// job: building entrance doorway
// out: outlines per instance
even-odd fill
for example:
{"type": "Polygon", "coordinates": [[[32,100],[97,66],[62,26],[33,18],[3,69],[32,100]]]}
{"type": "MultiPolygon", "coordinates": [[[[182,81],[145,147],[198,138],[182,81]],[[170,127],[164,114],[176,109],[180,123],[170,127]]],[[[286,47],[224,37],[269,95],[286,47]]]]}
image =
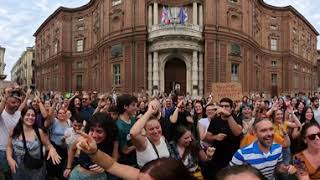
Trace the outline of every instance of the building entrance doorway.
{"type": "Polygon", "coordinates": [[[187,72],[186,71],[186,66],[185,62],[180,59],[176,58],[175,58],[168,60],[165,65],[165,92],[168,94],[173,92],[176,93],[182,93],[186,94],[186,76],[187,72]]]}

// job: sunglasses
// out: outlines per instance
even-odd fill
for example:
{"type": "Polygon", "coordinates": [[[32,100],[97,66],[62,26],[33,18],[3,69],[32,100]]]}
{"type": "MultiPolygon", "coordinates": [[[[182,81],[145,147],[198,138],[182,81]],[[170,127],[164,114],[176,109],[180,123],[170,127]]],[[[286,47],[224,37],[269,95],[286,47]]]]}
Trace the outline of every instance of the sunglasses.
{"type": "Polygon", "coordinates": [[[320,140],[320,132],[319,132],[315,134],[313,134],[306,136],[309,140],[313,140],[312,141],[316,139],[317,136],[320,140]]]}

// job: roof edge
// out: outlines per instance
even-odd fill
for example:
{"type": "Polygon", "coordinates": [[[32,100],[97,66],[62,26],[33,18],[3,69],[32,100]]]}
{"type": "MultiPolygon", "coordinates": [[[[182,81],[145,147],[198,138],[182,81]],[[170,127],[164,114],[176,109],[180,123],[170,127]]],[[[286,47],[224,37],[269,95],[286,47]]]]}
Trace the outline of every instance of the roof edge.
{"type": "Polygon", "coordinates": [[[318,37],[319,33],[313,25],[298,11],[292,6],[290,5],[282,7],[279,7],[268,4],[262,0],[258,0],[259,3],[264,7],[274,10],[290,11],[293,12],[295,14],[307,24],[314,32],[318,37]]]}
{"type": "Polygon", "coordinates": [[[35,38],[39,33],[50,21],[52,19],[60,13],[63,12],[73,12],[85,10],[92,6],[96,0],[90,0],[88,3],[82,6],[74,8],[70,8],[61,6],[52,13],[39,27],[33,35],[35,38]]]}

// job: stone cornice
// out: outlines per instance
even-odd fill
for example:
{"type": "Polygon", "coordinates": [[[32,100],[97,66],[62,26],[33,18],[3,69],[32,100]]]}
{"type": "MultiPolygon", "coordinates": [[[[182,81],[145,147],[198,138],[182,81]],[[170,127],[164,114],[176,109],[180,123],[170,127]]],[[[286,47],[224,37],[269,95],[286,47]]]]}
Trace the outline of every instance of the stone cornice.
{"type": "Polygon", "coordinates": [[[291,5],[283,7],[278,7],[270,5],[264,2],[264,0],[257,0],[262,6],[263,7],[271,10],[284,11],[290,11],[294,14],[298,16],[305,24],[309,26],[314,33],[315,33],[318,37],[319,33],[311,23],[300,13],[292,6],[291,5]]]}
{"type": "Polygon", "coordinates": [[[88,3],[80,7],[74,8],[60,7],[51,14],[40,26],[36,31],[33,36],[36,37],[41,30],[55,17],[62,12],[67,12],[72,13],[85,10],[90,8],[90,7],[94,5],[94,3],[100,1],[98,0],[90,0],[88,3]]]}

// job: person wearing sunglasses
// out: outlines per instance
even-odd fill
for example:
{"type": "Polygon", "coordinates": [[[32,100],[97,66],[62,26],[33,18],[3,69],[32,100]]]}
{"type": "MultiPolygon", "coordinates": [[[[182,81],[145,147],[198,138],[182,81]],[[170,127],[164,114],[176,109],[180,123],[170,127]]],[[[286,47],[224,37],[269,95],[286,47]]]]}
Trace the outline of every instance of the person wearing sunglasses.
{"type": "Polygon", "coordinates": [[[320,178],[320,127],[317,123],[313,122],[309,123],[306,123],[303,127],[301,131],[301,138],[304,142],[306,145],[306,149],[295,155],[294,154],[293,162],[294,166],[298,169],[298,171],[297,175],[299,180],[319,180],[320,178]]]}

